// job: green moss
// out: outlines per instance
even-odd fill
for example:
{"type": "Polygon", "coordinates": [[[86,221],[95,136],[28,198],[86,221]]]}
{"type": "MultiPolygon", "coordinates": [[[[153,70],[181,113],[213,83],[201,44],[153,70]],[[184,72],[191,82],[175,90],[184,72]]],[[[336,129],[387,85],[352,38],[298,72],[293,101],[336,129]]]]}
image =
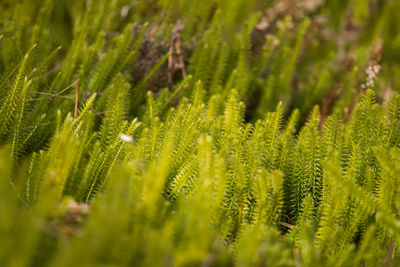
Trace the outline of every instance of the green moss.
{"type": "Polygon", "coordinates": [[[395,266],[400,259],[400,98],[397,85],[400,22],[397,14],[399,1],[329,1],[185,0],[17,1],[5,0],[0,5],[0,216],[0,266],[210,266],[333,266],[395,266]]]}

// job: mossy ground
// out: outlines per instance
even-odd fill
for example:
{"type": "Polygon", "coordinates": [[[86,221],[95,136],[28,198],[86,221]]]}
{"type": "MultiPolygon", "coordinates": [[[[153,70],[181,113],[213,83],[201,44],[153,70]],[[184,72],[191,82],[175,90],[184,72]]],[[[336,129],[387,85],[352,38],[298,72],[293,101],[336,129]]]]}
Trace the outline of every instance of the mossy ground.
{"type": "Polygon", "coordinates": [[[400,258],[400,100],[398,79],[400,72],[400,1],[285,0],[268,1],[250,0],[57,0],[4,0],[0,5],[0,266],[398,266],[400,258]]]}

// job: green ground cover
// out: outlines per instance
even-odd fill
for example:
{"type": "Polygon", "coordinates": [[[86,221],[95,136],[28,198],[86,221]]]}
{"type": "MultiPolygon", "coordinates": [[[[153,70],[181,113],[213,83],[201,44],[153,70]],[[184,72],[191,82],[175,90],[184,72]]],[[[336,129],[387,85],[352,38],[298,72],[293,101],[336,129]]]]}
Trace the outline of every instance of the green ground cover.
{"type": "Polygon", "coordinates": [[[276,1],[248,0],[5,0],[0,3],[0,266],[396,266],[400,264],[400,99],[399,93],[400,55],[400,1],[369,0],[280,0],[276,1]]]}

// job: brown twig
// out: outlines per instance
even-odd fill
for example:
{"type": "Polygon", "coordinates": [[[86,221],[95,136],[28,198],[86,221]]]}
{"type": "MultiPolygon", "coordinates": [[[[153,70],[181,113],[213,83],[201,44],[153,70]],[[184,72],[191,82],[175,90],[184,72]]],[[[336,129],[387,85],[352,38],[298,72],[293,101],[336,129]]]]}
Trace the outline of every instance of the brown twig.
{"type": "MultiPolygon", "coordinates": [[[[32,98],[25,100],[28,101],[33,101],[48,100],[53,98],[51,97],[43,97],[39,98],[32,98]]],[[[74,99],[70,97],[57,95],[53,95],[53,97],[57,97],[70,100],[74,100],[74,99]]]]}
{"type": "Polygon", "coordinates": [[[287,214],[286,217],[289,223],[293,225],[295,225],[295,223],[287,214]]]}
{"type": "Polygon", "coordinates": [[[79,80],[79,79],[77,80],[65,88],[60,91],[56,93],[43,92],[37,91],[32,91],[32,93],[42,95],[52,96],[50,97],[46,97],[36,98],[27,99],[27,101],[35,101],[46,100],[51,99],[51,97],[57,97],[66,99],[70,100],[74,100],[74,98],[66,96],[59,95],[61,94],[68,90],[70,88],[74,86],[79,80]]]}
{"type": "Polygon", "coordinates": [[[173,81],[173,76],[176,70],[181,70],[183,78],[184,77],[186,77],[186,72],[181,45],[180,38],[181,40],[181,32],[183,29],[183,25],[179,21],[174,27],[172,30],[171,36],[169,44],[169,48],[168,69],[168,82],[171,86],[173,81]]]}
{"type": "Polygon", "coordinates": [[[182,76],[185,77],[186,77],[186,73],[185,66],[183,59],[182,53],[180,45],[180,42],[178,41],[176,41],[175,44],[176,51],[178,56],[179,64],[179,68],[180,68],[182,72],[182,76]]]}
{"type": "Polygon", "coordinates": [[[391,264],[393,256],[393,254],[395,246],[394,241],[392,241],[389,245],[386,255],[384,266],[392,266],[391,264]]]}
{"type": "Polygon", "coordinates": [[[281,225],[286,227],[290,229],[291,229],[295,226],[294,225],[284,222],[280,222],[281,225]]]}

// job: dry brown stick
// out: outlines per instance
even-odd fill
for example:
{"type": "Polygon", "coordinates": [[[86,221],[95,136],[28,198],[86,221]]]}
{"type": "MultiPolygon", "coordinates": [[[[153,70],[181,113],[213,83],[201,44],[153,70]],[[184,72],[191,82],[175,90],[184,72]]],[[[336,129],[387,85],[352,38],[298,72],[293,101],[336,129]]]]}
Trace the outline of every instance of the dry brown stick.
{"type": "Polygon", "coordinates": [[[287,214],[286,216],[287,218],[289,223],[293,225],[295,225],[295,223],[287,214]]]}
{"type": "MultiPolygon", "coordinates": [[[[32,98],[25,100],[28,101],[33,101],[48,100],[53,98],[51,97],[44,97],[40,98],[32,98]]],[[[57,97],[70,100],[74,100],[73,98],[65,96],[55,95],[52,97],[57,97]]]]}
{"type": "MultiPolygon", "coordinates": [[[[74,86],[77,81],[79,81],[79,79],[77,80],[62,90],[56,93],[43,92],[37,91],[32,91],[32,93],[36,94],[52,96],[53,97],[66,98],[64,99],[74,100],[73,98],[65,96],[61,96],[60,94],[64,93],[66,91],[70,88],[74,86]]],[[[34,101],[41,100],[52,99],[50,98],[33,98],[31,99],[26,100],[29,101],[34,101]]]]}
{"type": "Polygon", "coordinates": [[[49,96],[58,97],[60,96],[60,93],[52,93],[44,92],[36,91],[32,91],[32,93],[41,95],[45,95],[49,96]]]}
{"type": "Polygon", "coordinates": [[[392,241],[389,245],[386,255],[384,266],[392,266],[391,264],[393,256],[393,254],[395,246],[394,241],[392,241]]]}
{"type": "Polygon", "coordinates": [[[186,73],[185,66],[183,59],[182,52],[180,46],[180,42],[178,41],[176,42],[175,43],[175,47],[177,52],[180,68],[182,72],[183,77],[186,77],[186,73]]]}
{"type": "Polygon", "coordinates": [[[286,227],[290,229],[291,229],[295,226],[294,225],[284,222],[280,222],[281,225],[286,227]]]}

